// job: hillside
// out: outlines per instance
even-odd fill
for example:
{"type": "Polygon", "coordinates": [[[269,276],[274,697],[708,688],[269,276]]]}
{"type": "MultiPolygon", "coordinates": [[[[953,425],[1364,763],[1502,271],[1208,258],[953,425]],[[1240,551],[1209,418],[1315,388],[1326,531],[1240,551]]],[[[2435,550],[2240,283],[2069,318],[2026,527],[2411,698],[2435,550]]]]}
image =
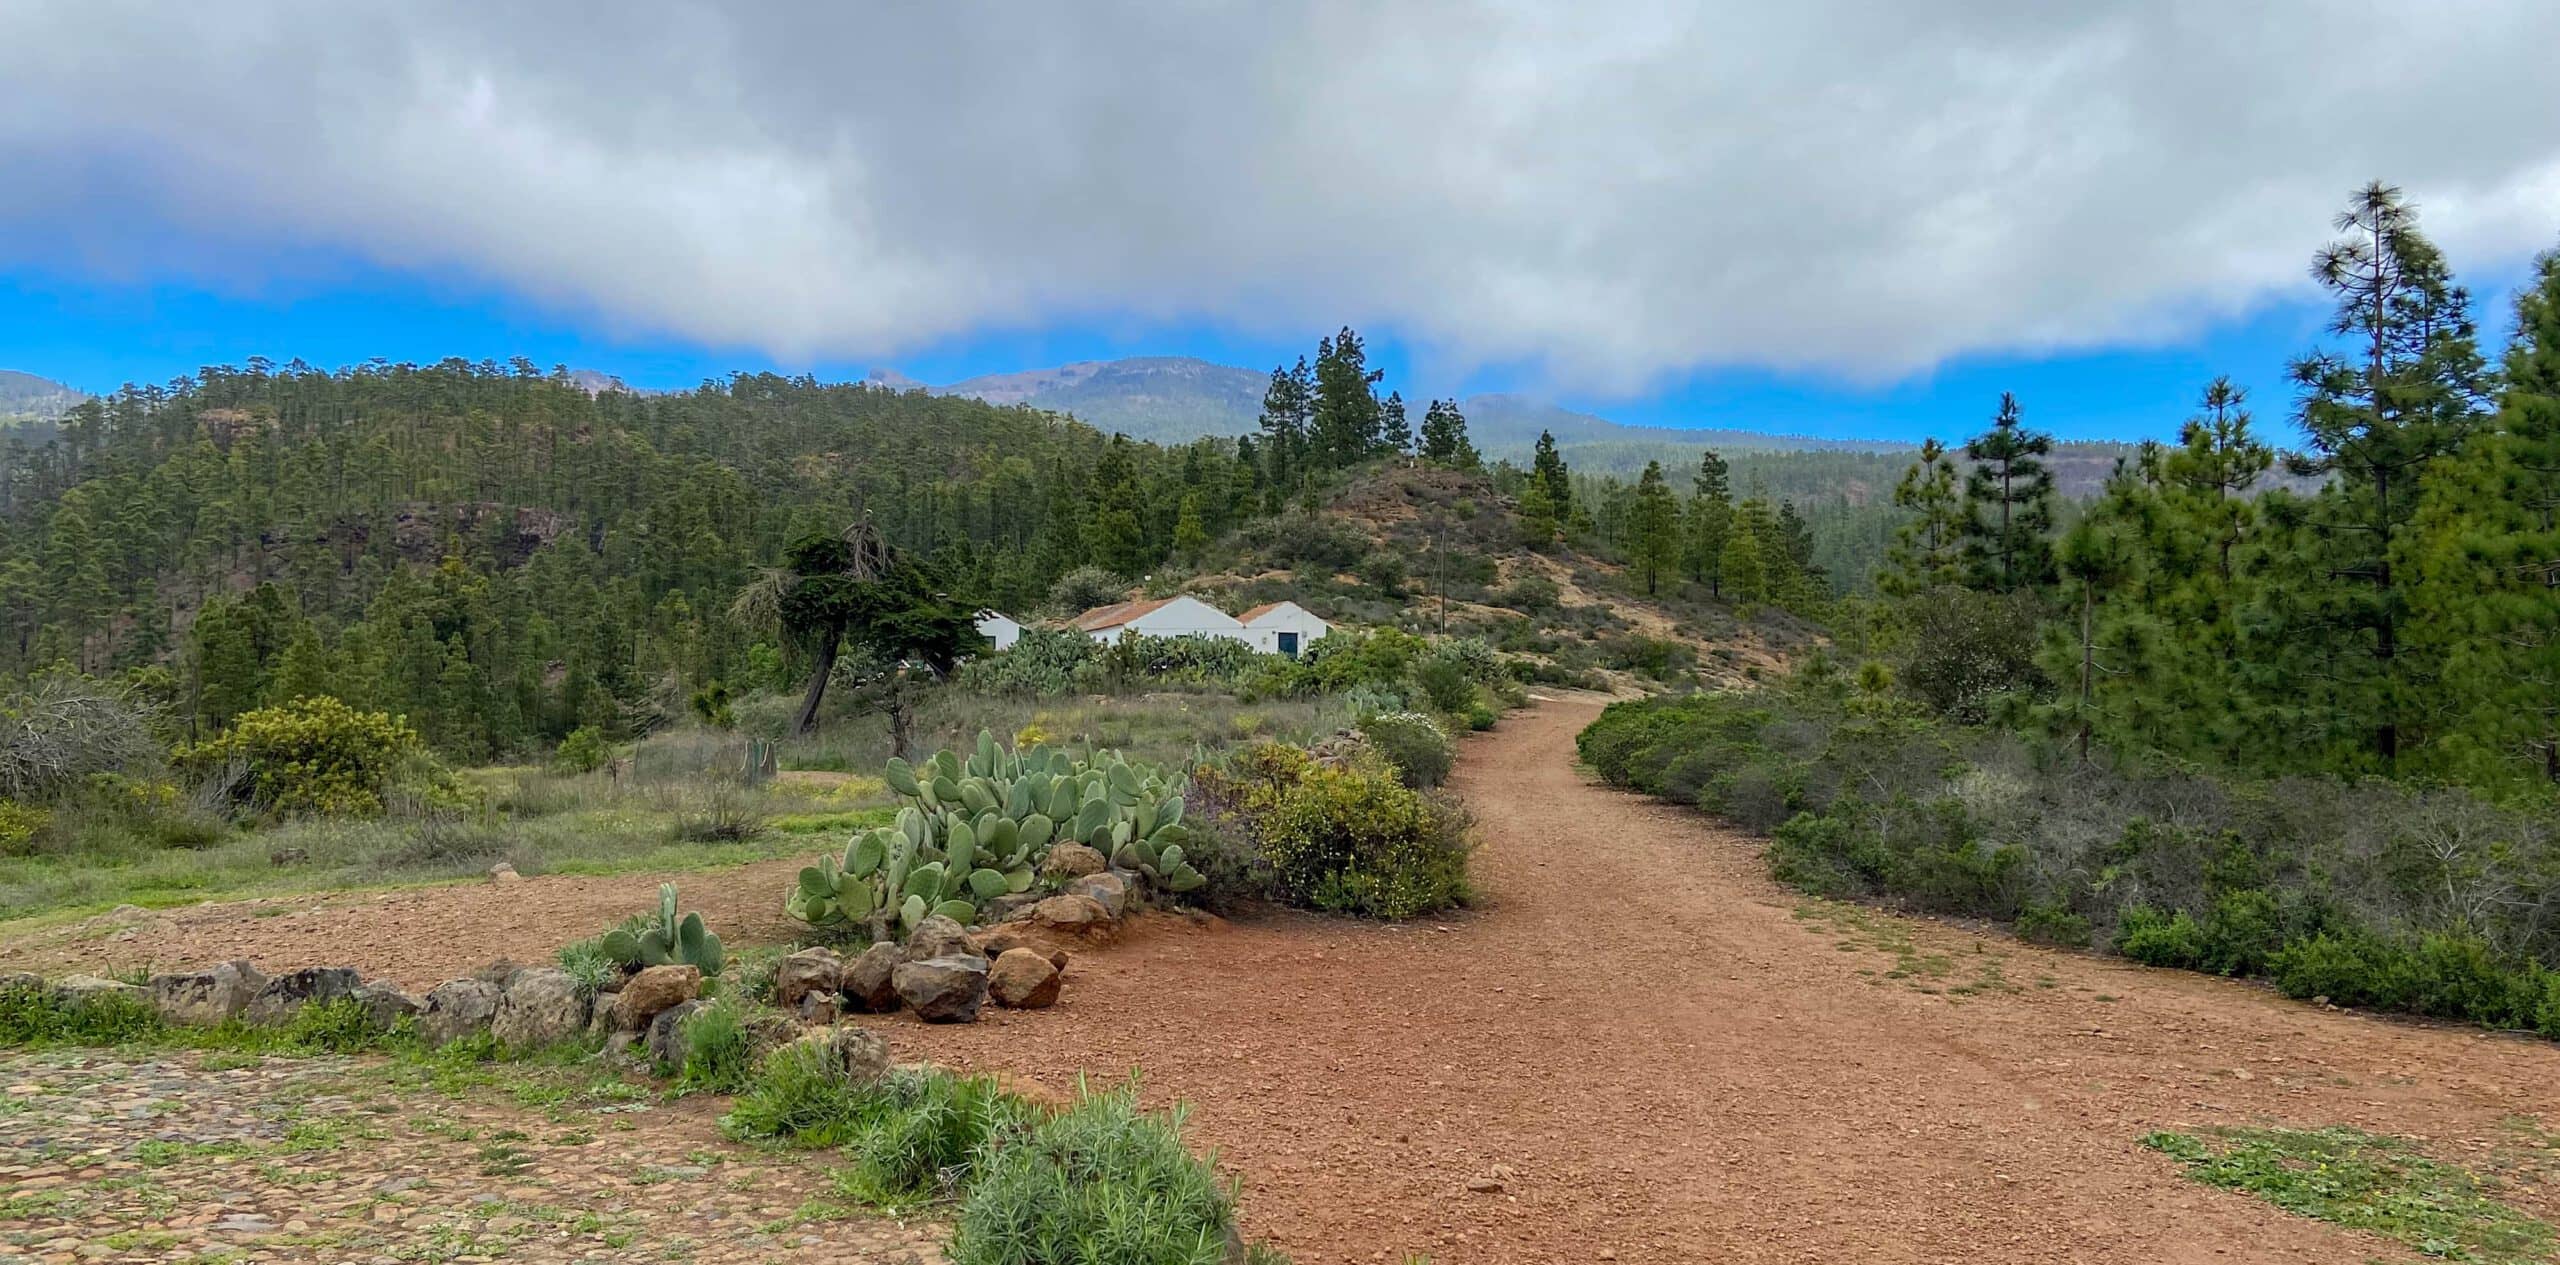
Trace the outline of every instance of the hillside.
{"type": "Polygon", "coordinates": [[[783,680],[783,654],[728,614],[732,598],[791,539],[870,517],[894,545],[929,560],[952,592],[994,605],[1035,604],[1060,574],[1087,563],[1143,575],[1169,555],[1185,503],[1209,533],[1225,532],[1262,499],[1227,445],[1166,448],[1114,439],[1051,415],[956,398],[754,375],[680,394],[648,396],[457,362],[327,372],[206,370],[180,391],[129,391],[78,407],[58,438],[0,446],[0,677],[59,662],[97,673],[156,667],[181,728],[217,722],[279,691],[313,687],[422,719],[437,746],[472,758],[552,739],[581,723],[644,726],[682,711],[689,688],[783,680]]]}
{"type": "Polygon", "coordinates": [[[1820,637],[1814,626],[1772,606],[1746,611],[1677,580],[1646,596],[1623,565],[1598,552],[1561,543],[1527,548],[1515,501],[1484,474],[1393,462],[1357,471],[1328,491],[1315,508],[1247,522],[1206,554],[1199,573],[1183,586],[1233,611],[1277,600],[1295,600],[1332,621],[1483,638],[1497,649],[1539,663],[1554,681],[1616,689],[1650,688],[1694,682],[1737,686],[1769,676],[1820,637]]]}
{"type": "Polygon", "coordinates": [[[61,383],[20,371],[0,369],[0,425],[24,421],[55,420],[89,397],[84,393],[61,383]]]}

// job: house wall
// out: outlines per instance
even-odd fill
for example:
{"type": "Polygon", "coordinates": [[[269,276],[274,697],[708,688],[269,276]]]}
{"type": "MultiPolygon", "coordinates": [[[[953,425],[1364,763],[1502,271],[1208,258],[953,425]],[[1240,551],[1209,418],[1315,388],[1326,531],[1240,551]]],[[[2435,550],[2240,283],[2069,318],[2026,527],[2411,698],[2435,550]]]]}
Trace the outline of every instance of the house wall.
{"type": "Polygon", "coordinates": [[[1303,653],[1308,645],[1325,636],[1330,628],[1325,622],[1302,608],[1290,605],[1260,616],[1248,630],[1255,648],[1264,653],[1279,653],[1279,633],[1292,632],[1299,634],[1299,652],[1303,653]]]}
{"type": "Polygon", "coordinates": [[[1001,651],[1008,649],[1020,638],[1022,627],[1018,622],[1005,615],[990,613],[976,619],[976,630],[988,638],[994,650],[1001,651]]]}

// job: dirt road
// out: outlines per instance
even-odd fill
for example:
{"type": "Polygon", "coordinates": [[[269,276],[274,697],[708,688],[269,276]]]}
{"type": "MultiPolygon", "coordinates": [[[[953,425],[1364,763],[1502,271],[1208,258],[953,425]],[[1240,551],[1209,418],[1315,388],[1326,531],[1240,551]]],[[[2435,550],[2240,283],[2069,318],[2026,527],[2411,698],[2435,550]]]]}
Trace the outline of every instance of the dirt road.
{"type": "MultiPolygon", "coordinates": [[[[2479,1160],[2513,1140],[2512,1116],[2560,1126],[2560,1045],[2312,1009],[2247,985],[2043,950],[1936,924],[1840,910],[1811,919],[1763,874],[1756,844],[1689,812],[1597,787],[1573,768],[1571,740],[1598,704],[1552,700],[1467,743],[1454,783],[1482,821],[1481,910],[1434,924],[1382,928],[1297,917],[1211,927],[1166,920],[1119,947],[1078,959],[1062,1006],[951,1029],[880,1019],[901,1054],[1005,1069],[1060,1088],[1142,1067],[1149,1098],[1196,1102],[1192,1134],[1245,1178],[1247,1225],[1302,1261],[1571,1262],[2338,1262],[2407,1257],[2382,1239],[2333,1229],[2188,1182],[2138,1141],[2150,1129],[2219,1123],[2347,1124],[2420,1138],[2441,1158],[2479,1160]]],[[[425,982],[505,952],[527,959],[644,901],[655,879],[551,879],[357,900],[271,918],[215,907],[172,916],[113,949],[169,961],[182,956],[347,960],[425,982]]],[[[686,896],[727,931],[779,933],[774,905],[788,865],[687,878],[686,896]]],[[[2527,1189],[2526,1206],[2552,1216],[2552,1194],[2527,1189]]]]}

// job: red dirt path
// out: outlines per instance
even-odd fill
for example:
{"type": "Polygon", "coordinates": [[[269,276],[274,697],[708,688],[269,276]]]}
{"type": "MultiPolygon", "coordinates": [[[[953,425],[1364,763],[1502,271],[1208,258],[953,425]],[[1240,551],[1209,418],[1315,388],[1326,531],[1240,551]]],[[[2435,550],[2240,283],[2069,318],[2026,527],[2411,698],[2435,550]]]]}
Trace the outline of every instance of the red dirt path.
{"type": "MultiPolygon", "coordinates": [[[[1437,924],[1385,928],[1292,917],[1235,925],[1160,919],[1122,945],[1078,959],[1062,1006],[950,1029],[879,1019],[901,1055],[1005,1069],[1057,1087],[1142,1066],[1149,1098],[1196,1102],[1192,1136],[1246,1178],[1246,1224],[1308,1264],[1430,1255],[1436,1262],[2332,1262],[2411,1258],[2381,1238],[2331,1228],[2189,1182],[2138,1140],[2152,1129],[2220,1123],[2346,1124],[2418,1137],[2439,1157],[2476,1162],[2517,1138],[2502,1122],[2520,1115],[2560,1126],[2560,1045],[2319,1010],[2250,986],[2029,946],[1919,920],[1885,920],[1968,979],[1993,960],[2014,990],[1953,997],[1878,978],[1895,960],[1796,917],[1797,900],[1766,879],[1756,844],[1688,812],[1596,787],[1572,767],[1571,740],[1597,703],[1553,700],[1468,743],[1453,784],[1482,821],[1484,910],[1437,924]],[[1503,1191],[1476,1194],[1468,1182],[1500,1171],[1503,1191]]],[[[80,945],[78,956],[348,961],[424,984],[503,953],[529,960],[647,900],[656,878],[560,879],[332,901],[283,918],[218,906],[153,917],[127,942],[80,945]]],[[[685,898],[746,939],[785,935],[777,897],[790,865],[691,876],[685,898]]],[[[2560,1207],[2528,1170],[2518,1200],[2546,1218],[2560,1207]]]]}

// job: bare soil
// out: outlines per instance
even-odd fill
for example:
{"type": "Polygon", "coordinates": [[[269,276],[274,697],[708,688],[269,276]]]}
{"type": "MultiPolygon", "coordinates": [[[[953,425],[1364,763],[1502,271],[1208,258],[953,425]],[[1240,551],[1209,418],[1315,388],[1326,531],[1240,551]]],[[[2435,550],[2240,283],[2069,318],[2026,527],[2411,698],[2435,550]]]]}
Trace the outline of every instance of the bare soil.
{"type": "MultiPolygon", "coordinates": [[[[1481,819],[1481,910],[1435,923],[1375,927],[1287,915],[1249,922],[1154,917],[1120,945],[1078,958],[1062,1005],[952,1029],[878,1019],[900,1054],[1007,1071],[1056,1089],[1141,1068],[1150,1100],[1194,1102],[1193,1137],[1244,1178],[1247,1225],[1305,1262],[1391,1261],[1419,1252],[1441,1262],[2335,1262],[2408,1257],[2386,1240],[2292,1217],[2246,1196],[2195,1186],[2139,1141],[2150,1130],[2225,1123],[2345,1124],[2418,1138],[2437,1157],[2506,1172],[2513,1200],[2540,1216],[2560,1214],[2549,1147],[2519,1143],[2519,1124],[2560,1125],[2560,1045],[2314,1008],[2254,986],[2029,946],[1955,926],[1803,902],[1766,879],[1757,843],[1689,812],[1598,787],[1572,765],[1572,740],[1599,700],[1551,700],[1468,742],[1453,784],[1481,819]]],[[[270,905],[197,908],[14,953],[22,961],[342,960],[424,984],[505,953],[527,960],[616,919],[655,890],[651,877],[549,880],[270,905]]],[[[686,901],[742,941],[787,936],[778,900],[789,864],[686,878],[686,901]]]]}

